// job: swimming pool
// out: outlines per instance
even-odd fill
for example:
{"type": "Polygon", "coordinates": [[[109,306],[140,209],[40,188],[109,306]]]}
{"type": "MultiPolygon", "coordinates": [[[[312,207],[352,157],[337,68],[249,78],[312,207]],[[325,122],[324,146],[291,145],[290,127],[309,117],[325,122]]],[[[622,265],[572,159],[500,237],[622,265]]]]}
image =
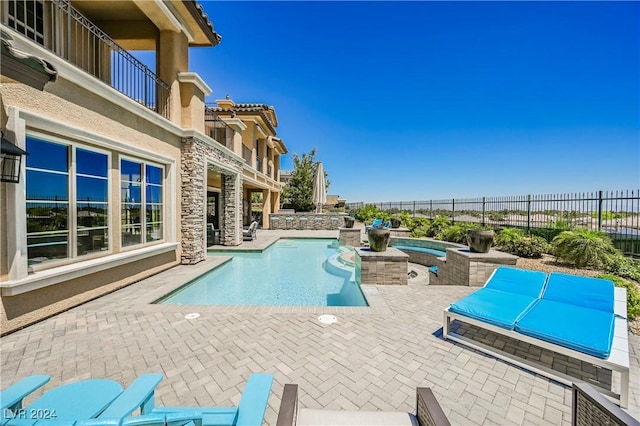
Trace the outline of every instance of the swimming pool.
{"type": "Polygon", "coordinates": [[[218,267],[189,283],[157,302],[164,304],[195,305],[244,305],[267,306],[368,306],[360,288],[353,278],[353,274],[347,269],[330,267],[329,259],[334,259],[344,251],[335,239],[281,239],[263,252],[217,252],[213,255],[233,256],[232,260],[218,267]]]}

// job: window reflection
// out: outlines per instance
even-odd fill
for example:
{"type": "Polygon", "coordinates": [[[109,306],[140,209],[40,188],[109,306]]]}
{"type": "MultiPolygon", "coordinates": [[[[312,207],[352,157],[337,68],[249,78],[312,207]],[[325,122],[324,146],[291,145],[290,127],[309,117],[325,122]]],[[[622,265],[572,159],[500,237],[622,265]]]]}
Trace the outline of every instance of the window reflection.
{"type": "Polygon", "coordinates": [[[162,217],[163,213],[162,194],[163,189],[162,182],[164,172],[162,168],[129,160],[121,160],[121,193],[122,243],[123,247],[148,242],[163,240],[163,224],[162,217]],[[146,210],[143,215],[142,209],[146,210]],[[144,236],[141,234],[145,230],[144,236]],[[140,177],[142,172],[144,176],[140,177]],[[144,189],[142,186],[144,181],[144,189]]]}

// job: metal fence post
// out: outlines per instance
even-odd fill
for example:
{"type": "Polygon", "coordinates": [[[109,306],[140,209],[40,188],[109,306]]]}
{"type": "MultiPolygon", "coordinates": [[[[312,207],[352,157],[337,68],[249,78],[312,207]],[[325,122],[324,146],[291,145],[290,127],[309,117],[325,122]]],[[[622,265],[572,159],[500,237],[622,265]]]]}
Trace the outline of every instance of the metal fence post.
{"type": "Polygon", "coordinates": [[[416,203],[414,199],[413,204],[413,217],[415,217],[416,213],[416,203]]]}
{"type": "Polygon", "coordinates": [[[456,223],[455,222],[455,199],[452,199],[452,224],[456,223]]]}
{"type": "Polygon", "coordinates": [[[531,194],[527,195],[527,233],[531,232],[530,231],[531,223],[531,194]]]}
{"type": "Polygon", "coordinates": [[[486,208],[485,201],[485,197],[482,197],[482,216],[481,223],[483,227],[486,225],[485,218],[485,212],[486,208]]]}
{"type": "Polygon", "coordinates": [[[603,192],[601,189],[598,193],[598,218],[597,231],[601,231],[602,224],[603,204],[604,203],[603,196],[603,192]]]}

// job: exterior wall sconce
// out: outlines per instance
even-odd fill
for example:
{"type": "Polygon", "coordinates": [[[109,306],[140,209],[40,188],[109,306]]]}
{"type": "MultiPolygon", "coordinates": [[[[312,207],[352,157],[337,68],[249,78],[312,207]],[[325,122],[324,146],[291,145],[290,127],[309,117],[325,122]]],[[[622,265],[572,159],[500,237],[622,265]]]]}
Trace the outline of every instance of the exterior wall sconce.
{"type": "Polygon", "coordinates": [[[4,138],[2,132],[0,132],[1,140],[1,147],[0,151],[1,155],[0,160],[0,182],[19,183],[22,155],[28,155],[28,153],[4,138]]]}

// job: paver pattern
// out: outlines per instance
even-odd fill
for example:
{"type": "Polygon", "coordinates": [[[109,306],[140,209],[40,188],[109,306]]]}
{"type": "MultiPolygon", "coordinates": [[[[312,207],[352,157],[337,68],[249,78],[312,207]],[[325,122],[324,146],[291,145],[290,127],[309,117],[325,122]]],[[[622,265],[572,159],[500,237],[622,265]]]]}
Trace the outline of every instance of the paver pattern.
{"type": "MultiPolygon", "coordinates": [[[[441,338],[442,310],[452,302],[476,290],[468,287],[426,285],[423,280],[410,280],[409,286],[375,286],[383,302],[382,308],[287,308],[215,307],[160,305],[149,303],[223,260],[214,259],[194,266],[180,266],[16,332],[0,339],[2,388],[28,374],[49,373],[53,379],[44,389],[65,382],[92,377],[107,377],[127,385],[143,372],[161,372],[166,377],[157,389],[156,400],[160,405],[237,405],[248,376],[255,372],[272,372],[275,380],[265,419],[265,424],[274,425],[284,383],[298,383],[300,407],[354,410],[414,411],[416,386],[430,386],[452,423],[463,425],[488,424],[570,424],[571,393],[567,387],[465,347],[441,338]],[[322,325],[316,317],[325,312],[339,316],[336,324],[322,325]],[[197,319],[185,320],[185,315],[194,312],[201,314],[197,319]]],[[[630,414],[640,418],[640,338],[631,335],[631,377],[630,414]]],[[[258,240],[242,246],[247,248],[284,234],[258,230],[258,240]]],[[[295,235],[337,236],[337,232],[322,233],[301,231],[295,235]]]]}

